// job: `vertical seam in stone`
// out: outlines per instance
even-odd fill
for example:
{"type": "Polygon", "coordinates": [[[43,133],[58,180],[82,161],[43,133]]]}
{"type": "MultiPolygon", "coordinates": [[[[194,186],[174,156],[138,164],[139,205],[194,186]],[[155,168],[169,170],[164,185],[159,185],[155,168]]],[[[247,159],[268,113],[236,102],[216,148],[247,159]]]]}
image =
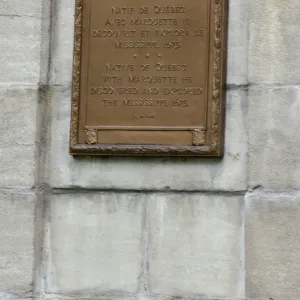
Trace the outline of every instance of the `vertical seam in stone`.
{"type": "Polygon", "coordinates": [[[245,222],[246,208],[245,201],[246,193],[242,199],[240,215],[241,213],[241,225],[239,243],[239,253],[240,265],[238,281],[237,290],[236,296],[237,294],[238,298],[244,299],[245,297],[245,284],[246,280],[245,259],[245,222]]]}
{"type": "Polygon", "coordinates": [[[36,197],[34,244],[35,251],[34,262],[33,295],[39,299],[45,299],[45,280],[44,249],[46,232],[45,223],[46,210],[45,203],[45,195],[48,189],[45,183],[46,176],[46,152],[49,134],[48,133],[48,126],[49,86],[51,66],[51,57],[53,41],[53,20],[56,2],[56,0],[41,0],[42,4],[41,33],[40,74],[38,93],[38,102],[36,114],[36,152],[35,163],[36,161],[35,178],[36,197]]]}
{"type": "Polygon", "coordinates": [[[149,204],[147,203],[151,200],[147,199],[144,204],[144,208],[142,226],[142,255],[141,268],[141,272],[139,276],[139,293],[142,294],[149,294],[149,247],[149,225],[148,210],[149,204]]]}
{"type": "Polygon", "coordinates": [[[247,168],[246,172],[247,188],[248,190],[249,188],[249,161],[250,157],[249,150],[249,105],[250,107],[249,100],[249,94],[251,90],[251,83],[249,82],[250,62],[250,49],[251,41],[250,43],[251,33],[250,23],[251,15],[251,0],[247,0],[245,5],[247,5],[247,21],[248,33],[247,31],[248,37],[248,43],[247,45],[248,49],[247,54],[248,52],[247,58],[248,56],[247,63],[247,81],[248,87],[246,91],[247,106],[246,121],[247,127],[246,125],[247,141],[247,160],[246,164],[247,168]]]}

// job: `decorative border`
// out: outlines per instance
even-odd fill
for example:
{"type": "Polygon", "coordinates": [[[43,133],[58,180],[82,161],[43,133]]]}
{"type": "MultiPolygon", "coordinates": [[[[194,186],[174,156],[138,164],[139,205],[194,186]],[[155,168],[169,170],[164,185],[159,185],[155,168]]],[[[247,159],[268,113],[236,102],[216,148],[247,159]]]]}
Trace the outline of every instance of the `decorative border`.
{"type": "Polygon", "coordinates": [[[195,129],[194,131],[193,129],[192,144],[194,146],[201,146],[205,144],[205,137],[206,131],[204,130],[199,129],[195,129]]]}
{"type": "Polygon", "coordinates": [[[210,0],[214,5],[214,23],[213,51],[212,86],[212,97],[211,144],[205,146],[205,132],[196,130],[192,131],[193,146],[174,146],[152,145],[121,145],[97,144],[97,131],[90,132],[86,132],[88,138],[85,144],[78,144],[78,129],[79,117],[80,95],[81,52],[82,36],[83,4],[83,0],[76,0],[74,39],[73,79],[72,92],[71,116],[70,149],[70,155],[137,155],[160,156],[223,156],[223,136],[224,108],[225,100],[222,83],[225,83],[225,77],[227,38],[227,30],[228,0],[210,0]]]}
{"type": "Polygon", "coordinates": [[[215,0],[215,9],[214,16],[215,14],[214,23],[215,30],[214,41],[214,48],[213,53],[214,51],[213,72],[213,76],[212,107],[212,130],[211,128],[212,140],[211,151],[217,151],[219,145],[221,141],[219,140],[220,132],[220,119],[221,99],[222,89],[221,85],[222,67],[222,58],[221,54],[222,46],[222,26],[223,18],[222,14],[223,10],[223,0],[215,0]]]}
{"type": "Polygon", "coordinates": [[[78,130],[79,114],[80,92],[80,84],[81,62],[81,52],[82,30],[83,4],[83,0],[76,0],[75,14],[74,43],[73,66],[72,83],[72,93],[71,116],[70,139],[70,153],[75,150],[78,140],[78,130]]]}

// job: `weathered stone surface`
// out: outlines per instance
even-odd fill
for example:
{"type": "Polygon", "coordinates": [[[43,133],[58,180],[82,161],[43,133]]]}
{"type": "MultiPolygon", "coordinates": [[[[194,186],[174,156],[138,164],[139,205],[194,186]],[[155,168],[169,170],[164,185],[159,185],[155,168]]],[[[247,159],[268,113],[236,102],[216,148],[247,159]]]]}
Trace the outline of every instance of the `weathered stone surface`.
{"type": "Polygon", "coordinates": [[[42,8],[43,2],[45,0],[29,0],[25,1],[13,0],[2,0],[0,4],[0,12],[1,12],[0,16],[22,17],[26,16],[31,17],[40,17],[41,15],[42,8]]]}
{"type": "Polygon", "coordinates": [[[0,128],[0,141],[1,139],[0,156],[1,173],[0,180],[0,187],[30,187],[34,185],[34,171],[35,163],[34,159],[35,151],[36,123],[36,110],[38,98],[38,92],[32,87],[22,86],[24,87],[14,86],[5,87],[0,85],[0,100],[1,104],[0,117],[1,121],[0,128]]]}
{"type": "Polygon", "coordinates": [[[252,83],[299,83],[300,69],[300,51],[298,46],[300,41],[299,30],[300,22],[299,18],[300,8],[298,0],[290,0],[286,1],[276,0],[263,1],[259,0],[249,0],[250,12],[250,20],[249,75],[249,81],[252,83]]]}
{"type": "Polygon", "coordinates": [[[248,83],[248,54],[249,32],[248,24],[249,12],[248,1],[240,0],[236,0],[234,1],[229,1],[228,40],[228,52],[227,75],[227,83],[230,85],[244,85],[248,83]]]}
{"type": "Polygon", "coordinates": [[[56,20],[54,25],[53,23],[54,40],[53,45],[54,47],[52,53],[52,61],[51,80],[53,84],[69,84],[72,80],[73,47],[74,23],[75,1],[71,0],[67,0],[63,1],[57,1],[55,9],[56,11],[56,20]]]}
{"type": "Polygon", "coordinates": [[[299,126],[300,104],[300,89],[296,87],[279,87],[277,88],[264,88],[251,90],[249,94],[249,177],[250,187],[261,185],[266,189],[273,190],[281,190],[300,187],[299,175],[300,171],[300,145],[299,126]]]}
{"type": "Polygon", "coordinates": [[[0,78],[0,82],[7,83],[37,83],[39,80],[40,66],[39,68],[40,60],[40,55],[41,33],[40,31],[41,23],[40,19],[28,17],[17,17],[1,16],[0,14],[0,32],[1,42],[0,63],[1,67],[0,78]]]}
{"type": "Polygon", "coordinates": [[[47,0],[43,0],[42,12],[41,29],[41,43],[40,48],[41,46],[40,57],[41,57],[40,62],[40,73],[39,84],[42,86],[47,86],[50,82],[51,66],[51,58],[53,50],[52,48],[53,46],[53,23],[55,23],[53,19],[53,11],[56,7],[55,6],[57,2],[47,0]]]}
{"type": "Polygon", "coordinates": [[[300,246],[299,234],[300,228],[300,194],[262,194],[258,193],[251,194],[246,197],[246,297],[252,299],[298,299],[300,294],[300,262],[299,258],[300,246]]]}
{"type": "Polygon", "coordinates": [[[46,288],[48,292],[74,294],[81,294],[90,295],[109,291],[133,293],[138,291],[138,278],[140,273],[141,259],[142,220],[144,201],[139,195],[131,194],[110,194],[82,194],[56,195],[51,198],[49,203],[47,231],[49,243],[46,248],[47,264],[46,288]]]}
{"type": "Polygon", "coordinates": [[[22,87],[17,85],[6,87],[0,85],[0,100],[1,104],[0,117],[1,121],[0,134],[1,146],[5,147],[11,145],[33,145],[35,141],[36,129],[35,122],[38,93],[35,86],[31,88],[26,86],[22,87]]]}
{"type": "Polygon", "coordinates": [[[19,146],[13,146],[6,148],[0,148],[0,161],[1,169],[0,184],[1,188],[15,188],[32,187],[34,184],[34,173],[35,169],[34,154],[34,147],[30,146],[23,145],[19,146]]]}
{"type": "Polygon", "coordinates": [[[198,295],[208,299],[215,297],[242,297],[244,292],[244,281],[242,260],[243,252],[242,244],[243,240],[242,215],[243,203],[243,197],[235,196],[229,197],[225,196],[192,194],[160,194],[151,196],[148,209],[149,227],[149,260],[150,288],[152,292],[174,296],[184,296],[198,295]]]}
{"type": "MultiPolygon", "coordinates": [[[[297,0],[273,0],[229,1],[228,85],[225,156],[223,160],[208,159],[156,158],[123,158],[70,157],[68,151],[73,50],[74,0],[55,1],[37,0],[1,0],[0,5],[1,68],[0,77],[0,141],[0,189],[6,189],[0,193],[0,300],[32,298],[34,264],[46,274],[37,273],[36,286],[45,281],[45,300],[79,298],[97,298],[104,294],[132,300],[137,292],[140,299],[151,299],[147,292],[141,293],[144,283],[155,299],[166,299],[174,296],[199,299],[225,298],[274,299],[298,299],[300,294],[300,240],[300,194],[294,191],[300,189],[300,140],[299,135],[300,95],[299,80],[300,76],[299,29],[299,4],[297,0]],[[51,187],[72,189],[69,194],[49,195],[44,220],[35,214],[35,196],[31,193],[21,194],[20,190],[35,186],[34,174],[43,175],[43,161],[35,150],[41,141],[41,148],[49,145],[47,161],[47,173],[51,187]],[[94,194],[79,189],[144,189],[169,191],[165,194],[103,193],[94,194]],[[37,108],[38,97],[42,103],[51,103],[49,111],[51,137],[39,133],[44,116],[37,108]],[[246,190],[249,182],[250,188],[263,186],[246,196],[246,224],[244,224],[244,209],[242,196],[223,196],[219,191],[246,190]],[[44,221],[46,225],[45,246],[43,250],[43,264],[39,265],[40,253],[34,253],[34,244],[38,244],[44,221]],[[54,92],[42,97],[35,91],[38,83],[48,92],[49,77],[54,92]],[[249,116],[248,111],[248,92],[241,89],[249,84],[249,116]],[[183,191],[187,193],[173,193],[169,190],[183,191]],[[210,191],[199,194],[194,191],[210,191]]],[[[44,285],[39,286],[44,293],[44,285]]]]}
{"type": "Polygon", "coordinates": [[[0,299],[3,300],[32,300],[34,299],[30,296],[31,297],[26,297],[18,296],[14,294],[10,293],[4,293],[0,292],[0,299]]]}
{"type": "Polygon", "coordinates": [[[50,183],[53,187],[67,187],[78,186],[88,188],[112,188],[135,189],[163,189],[186,190],[242,190],[246,188],[247,182],[247,175],[245,171],[247,164],[247,122],[246,118],[247,110],[246,92],[239,90],[229,91],[227,97],[226,135],[225,156],[223,160],[213,159],[157,158],[132,158],[118,157],[102,158],[78,157],[74,158],[68,154],[70,111],[70,87],[61,87],[54,90],[52,104],[52,123],[51,134],[52,145],[50,151],[50,161],[49,165],[50,183]]]}
{"type": "Polygon", "coordinates": [[[0,194],[0,294],[1,300],[3,295],[16,295],[29,296],[32,291],[33,263],[34,263],[34,225],[35,203],[35,196],[30,193],[1,193],[0,194]]]}

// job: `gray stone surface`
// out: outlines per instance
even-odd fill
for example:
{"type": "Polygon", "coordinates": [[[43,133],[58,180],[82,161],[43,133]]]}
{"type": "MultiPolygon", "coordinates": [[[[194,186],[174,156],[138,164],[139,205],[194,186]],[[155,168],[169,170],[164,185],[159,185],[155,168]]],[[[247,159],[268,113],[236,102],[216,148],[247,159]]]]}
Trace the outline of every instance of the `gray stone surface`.
{"type": "Polygon", "coordinates": [[[0,76],[0,83],[38,83],[40,72],[40,64],[41,24],[41,20],[32,17],[4,16],[0,16],[0,32],[1,40],[0,63],[1,67],[0,76]]]}
{"type": "Polygon", "coordinates": [[[252,83],[299,83],[300,71],[300,51],[298,46],[300,42],[299,30],[300,22],[299,16],[300,8],[298,0],[287,0],[289,1],[275,0],[264,1],[258,0],[249,0],[250,14],[249,70],[249,81],[252,83]]]}
{"type": "Polygon", "coordinates": [[[299,87],[286,87],[268,88],[252,89],[249,94],[249,183],[251,187],[260,185],[269,190],[286,190],[300,187],[299,175],[300,171],[300,145],[299,126],[300,104],[300,91],[299,87]]]}
{"type": "Polygon", "coordinates": [[[216,297],[224,298],[238,297],[242,298],[244,294],[244,275],[242,259],[243,255],[243,234],[242,225],[243,197],[235,196],[230,197],[224,196],[196,194],[158,194],[150,197],[148,210],[149,226],[149,258],[150,288],[151,292],[173,296],[187,296],[196,295],[209,299],[216,297]]]}
{"type": "Polygon", "coordinates": [[[6,87],[0,84],[0,100],[1,104],[0,117],[1,121],[0,128],[0,141],[1,139],[0,156],[1,173],[0,180],[0,187],[10,188],[17,187],[32,187],[34,183],[35,153],[36,125],[36,110],[38,98],[38,94],[35,87],[31,86],[24,86],[14,85],[6,87]]]}
{"type": "Polygon", "coordinates": [[[300,262],[299,258],[300,246],[299,234],[300,230],[300,197],[299,193],[281,194],[266,194],[257,192],[249,195],[246,199],[246,296],[251,299],[299,299],[300,293],[300,262]]]}
{"type": "Polygon", "coordinates": [[[53,25],[53,43],[52,58],[51,79],[52,84],[69,84],[72,80],[73,47],[74,23],[75,1],[71,0],[67,0],[63,1],[56,1],[55,6],[56,15],[55,18],[55,22],[53,25]]]}
{"type": "Polygon", "coordinates": [[[248,82],[248,55],[249,31],[248,24],[249,12],[249,8],[248,1],[240,0],[233,1],[229,1],[228,40],[228,52],[227,75],[227,85],[246,85],[248,82]]]}
{"type": "Polygon", "coordinates": [[[247,176],[246,172],[247,160],[247,101],[246,92],[241,90],[229,91],[227,96],[226,141],[225,156],[223,160],[217,159],[152,158],[122,158],[78,157],[74,158],[68,154],[70,111],[70,86],[55,88],[53,94],[52,105],[51,148],[49,152],[49,181],[52,187],[65,188],[75,186],[87,188],[111,188],[134,189],[148,189],[199,190],[244,190],[247,185],[247,176]]]}
{"type": "Polygon", "coordinates": [[[35,200],[34,194],[30,193],[0,192],[0,298],[5,295],[16,296],[30,296],[32,292],[32,284],[34,257],[34,222],[35,200]]]}
{"type": "Polygon", "coordinates": [[[4,293],[0,292],[0,299],[3,300],[30,300],[34,299],[30,296],[31,297],[24,296],[26,297],[20,296],[21,297],[14,295],[16,294],[8,293],[4,293]]]}
{"type": "Polygon", "coordinates": [[[38,94],[35,86],[25,86],[15,85],[7,87],[0,85],[0,100],[1,104],[0,117],[1,121],[0,134],[1,146],[5,147],[11,145],[33,145],[35,141],[36,129],[35,118],[36,120],[36,109],[38,94]]]}
{"type": "Polygon", "coordinates": [[[46,226],[48,243],[46,247],[47,266],[46,287],[47,292],[69,294],[75,294],[96,295],[107,291],[134,293],[138,291],[138,278],[140,274],[141,263],[143,214],[144,200],[139,194],[118,194],[110,193],[108,194],[82,194],[57,195],[49,198],[48,222],[46,226]]]}
{"type": "Polygon", "coordinates": [[[0,5],[0,36],[1,40],[0,69],[0,141],[0,299],[33,299],[32,290],[42,292],[36,298],[42,300],[57,300],[109,298],[116,300],[152,299],[169,300],[176,297],[200,299],[300,299],[300,243],[299,238],[300,220],[300,140],[299,136],[300,94],[299,12],[300,8],[298,0],[248,0],[229,1],[229,29],[225,155],[223,160],[210,159],[160,158],[125,158],[71,157],[68,153],[73,50],[74,0],[52,1],[48,0],[1,0],[0,5]],[[39,192],[39,201],[45,196],[45,211],[41,200],[37,206],[34,192],[39,192]],[[252,191],[247,194],[245,208],[242,192],[248,189],[252,191]],[[109,189],[106,193],[91,190],[109,189]],[[137,194],[123,190],[140,190],[137,194]],[[44,149],[47,159],[44,166],[44,149]]]}
{"type": "Polygon", "coordinates": [[[0,148],[0,161],[1,169],[0,184],[1,188],[20,188],[29,187],[29,188],[34,186],[34,174],[35,168],[34,153],[35,149],[31,146],[22,145],[20,146],[13,146],[6,148],[0,148]]]}
{"type": "Polygon", "coordinates": [[[29,0],[25,1],[13,0],[1,0],[0,7],[0,17],[3,16],[8,16],[17,17],[21,16],[36,17],[40,17],[41,15],[43,0],[29,0]]]}
{"type": "Polygon", "coordinates": [[[40,73],[39,84],[42,86],[46,86],[50,83],[51,65],[51,59],[53,43],[53,34],[52,30],[50,30],[55,22],[53,19],[53,11],[55,11],[55,5],[56,1],[43,0],[42,11],[41,30],[40,35],[41,33],[40,67],[40,73]]]}

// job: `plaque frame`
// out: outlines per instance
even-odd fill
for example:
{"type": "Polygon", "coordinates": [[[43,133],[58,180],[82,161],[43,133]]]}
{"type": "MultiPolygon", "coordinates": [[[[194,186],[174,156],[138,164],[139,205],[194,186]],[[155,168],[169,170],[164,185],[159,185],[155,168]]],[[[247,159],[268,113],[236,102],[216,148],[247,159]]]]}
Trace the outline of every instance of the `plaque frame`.
{"type": "Polygon", "coordinates": [[[216,157],[222,157],[224,150],[225,101],[226,95],[226,76],[227,54],[228,14],[228,0],[210,0],[212,5],[214,5],[214,17],[212,23],[214,28],[212,37],[214,46],[211,50],[213,57],[213,62],[212,67],[213,71],[212,82],[212,92],[209,101],[211,101],[211,128],[206,129],[211,131],[211,142],[205,145],[205,132],[198,128],[192,131],[192,145],[180,146],[166,145],[102,144],[97,143],[97,131],[93,129],[87,131],[87,139],[86,143],[78,143],[80,96],[81,57],[83,14],[83,4],[84,0],[75,0],[74,49],[73,59],[72,88],[71,113],[70,136],[69,151],[70,155],[127,156],[193,156],[216,157]]]}

